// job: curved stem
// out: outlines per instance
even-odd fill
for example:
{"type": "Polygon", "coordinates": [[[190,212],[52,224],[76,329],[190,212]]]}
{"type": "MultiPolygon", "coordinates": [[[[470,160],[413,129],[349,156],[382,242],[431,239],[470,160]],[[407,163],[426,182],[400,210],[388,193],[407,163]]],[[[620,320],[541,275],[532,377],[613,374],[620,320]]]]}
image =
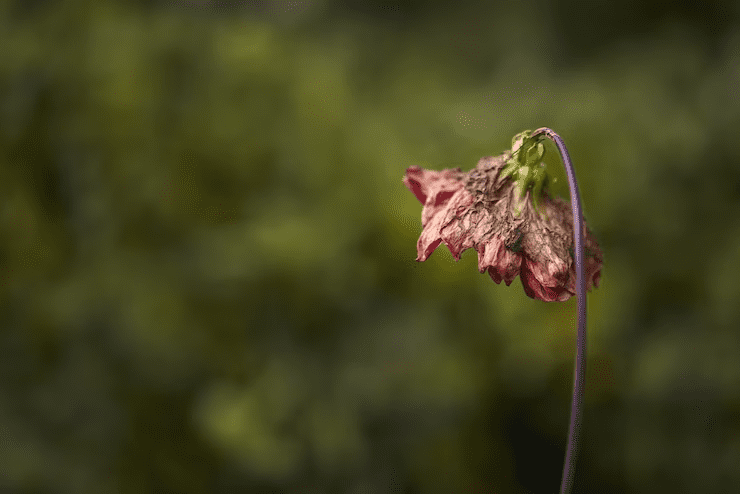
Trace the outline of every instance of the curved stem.
{"type": "Polygon", "coordinates": [[[580,197],[574,169],[569,154],[562,138],[549,128],[544,127],[534,131],[531,136],[545,135],[555,143],[560,153],[568,178],[573,215],[576,271],[577,319],[577,347],[575,360],[574,383],[567,447],[560,489],[560,494],[568,494],[572,487],[574,478],[575,464],[578,456],[583,410],[583,401],[585,390],[586,360],[586,344],[587,340],[586,325],[586,287],[584,274],[583,231],[584,227],[580,197]]]}

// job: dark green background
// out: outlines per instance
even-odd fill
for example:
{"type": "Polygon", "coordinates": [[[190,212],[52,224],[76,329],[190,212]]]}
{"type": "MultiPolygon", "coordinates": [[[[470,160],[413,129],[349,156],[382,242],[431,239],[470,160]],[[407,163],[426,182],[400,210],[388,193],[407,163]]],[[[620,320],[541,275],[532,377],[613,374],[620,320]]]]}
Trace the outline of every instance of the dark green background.
{"type": "MultiPolygon", "coordinates": [[[[456,264],[443,247],[424,263],[414,262],[422,207],[400,181],[407,166],[472,168],[481,156],[501,153],[519,131],[549,125],[565,139],[576,167],[586,216],[604,251],[602,285],[588,295],[589,363],[582,450],[576,477],[576,492],[740,493],[740,9],[737,2],[698,2],[689,10],[670,2],[484,2],[461,7],[449,2],[145,2],[5,0],[0,9],[0,491],[27,493],[251,492],[256,493],[553,493],[559,486],[568,420],[574,346],[575,302],[545,303],[527,298],[518,280],[507,288],[478,273],[473,251],[456,264]]],[[[567,197],[565,176],[553,146],[545,159],[560,179],[553,191],[567,197]]]]}

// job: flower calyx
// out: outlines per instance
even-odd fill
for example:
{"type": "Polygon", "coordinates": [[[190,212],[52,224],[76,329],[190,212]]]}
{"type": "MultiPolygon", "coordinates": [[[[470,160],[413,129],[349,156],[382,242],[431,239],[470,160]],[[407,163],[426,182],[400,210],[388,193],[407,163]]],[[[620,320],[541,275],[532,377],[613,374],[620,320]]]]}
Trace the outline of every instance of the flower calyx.
{"type": "MultiPolygon", "coordinates": [[[[532,131],[526,130],[516,135],[512,140],[512,148],[509,156],[506,160],[506,164],[501,173],[501,178],[510,178],[515,182],[518,199],[522,199],[528,190],[532,190],[531,195],[535,209],[539,213],[546,216],[546,212],[539,207],[539,203],[543,190],[550,182],[554,183],[558,180],[547,173],[547,165],[542,161],[545,153],[544,136],[531,137],[532,131]]],[[[519,204],[514,211],[517,216],[521,214],[523,204],[519,204]]]]}

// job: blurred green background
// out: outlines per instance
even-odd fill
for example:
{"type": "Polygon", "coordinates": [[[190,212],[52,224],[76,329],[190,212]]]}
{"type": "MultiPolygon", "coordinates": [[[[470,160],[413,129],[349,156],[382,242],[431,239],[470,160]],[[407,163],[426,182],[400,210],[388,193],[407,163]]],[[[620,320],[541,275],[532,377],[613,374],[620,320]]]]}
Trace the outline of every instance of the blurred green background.
{"type": "MultiPolygon", "coordinates": [[[[549,125],[565,139],[576,167],[586,216],[605,253],[601,287],[588,294],[589,360],[583,439],[575,492],[740,493],[740,8],[737,2],[658,3],[581,0],[525,2],[248,1],[2,1],[0,12],[0,491],[23,493],[553,493],[560,481],[569,413],[575,333],[575,298],[561,304],[529,300],[517,279],[509,288],[477,273],[476,254],[469,250],[458,264],[443,247],[424,263],[414,262],[422,207],[400,181],[407,166],[471,169],[482,156],[500,154],[518,131],[549,125]]],[[[553,192],[568,197],[567,181],[553,146],[545,159],[559,178],[553,192]]]]}

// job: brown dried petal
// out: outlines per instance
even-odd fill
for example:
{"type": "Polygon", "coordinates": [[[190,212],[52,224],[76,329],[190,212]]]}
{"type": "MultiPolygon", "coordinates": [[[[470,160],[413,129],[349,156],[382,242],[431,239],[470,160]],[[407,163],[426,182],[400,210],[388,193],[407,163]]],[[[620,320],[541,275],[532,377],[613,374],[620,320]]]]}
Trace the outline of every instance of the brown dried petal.
{"type": "MultiPolygon", "coordinates": [[[[414,165],[408,169],[403,181],[423,204],[422,219],[423,230],[417,245],[417,261],[425,261],[442,241],[446,244],[455,259],[459,260],[461,252],[474,247],[478,253],[478,265],[480,273],[487,272],[497,284],[503,280],[508,286],[519,275],[527,296],[546,301],[563,301],[575,294],[575,265],[570,254],[573,244],[573,227],[572,212],[568,204],[560,198],[551,198],[544,190],[538,205],[543,214],[534,209],[529,190],[520,201],[513,180],[499,176],[510,153],[499,156],[482,158],[475,169],[465,173],[458,169],[438,171],[424,170],[414,165]]],[[[585,272],[588,289],[599,284],[603,256],[592,233],[586,227],[585,248],[585,272]]]]}

